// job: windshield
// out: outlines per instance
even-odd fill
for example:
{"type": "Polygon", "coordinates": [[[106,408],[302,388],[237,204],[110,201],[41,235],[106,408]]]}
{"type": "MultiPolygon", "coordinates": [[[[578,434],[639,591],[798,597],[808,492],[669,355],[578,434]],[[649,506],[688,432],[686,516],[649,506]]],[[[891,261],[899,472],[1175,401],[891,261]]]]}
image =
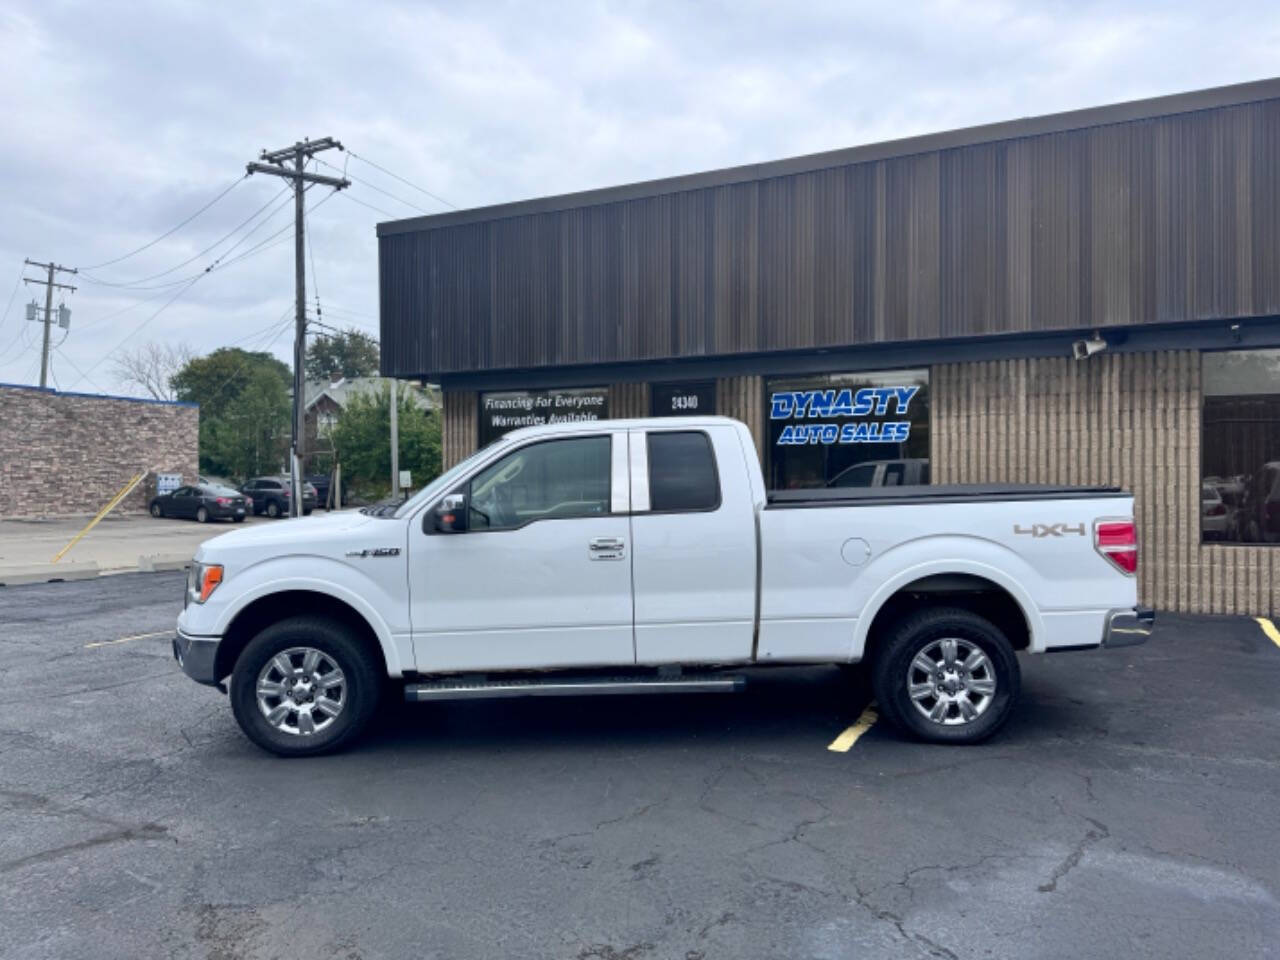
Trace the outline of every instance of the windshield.
{"type": "Polygon", "coordinates": [[[445,492],[459,479],[472,469],[477,463],[486,458],[500,447],[508,444],[506,437],[501,437],[462,461],[435,479],[415,495],[400,506],[393,516],[399,518],[406,516],[422,504],[445,492]]]}

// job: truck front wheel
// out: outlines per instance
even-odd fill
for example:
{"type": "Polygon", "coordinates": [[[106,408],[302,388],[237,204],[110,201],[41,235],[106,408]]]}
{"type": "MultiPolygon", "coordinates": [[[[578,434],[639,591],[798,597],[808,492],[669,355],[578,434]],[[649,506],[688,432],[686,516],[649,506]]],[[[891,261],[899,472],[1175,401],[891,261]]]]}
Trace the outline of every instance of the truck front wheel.
{"type": "Polygon", "coordinates": [[[381,688],[381,678],[375,659],[358,637],[340,623],[313,617],[293,617],[269,626],[248,643],[235,664],[229,691],[234,715],[244,733],[260,747],[282,756],[305,756],[334,751],[361,734],[375,712],[381,688]]]}
{"type": "Polygon", "coordinates": [[[881,713],[906,731],[923,740],[942,743],[977,743],[989,737],[1004,724],[1020,692],[1020,671],[1015,651],[1000,629],[986,619],[960,608],[936,607],[908,615],[891,627],[873,663],[872,682],[881,713]]]}

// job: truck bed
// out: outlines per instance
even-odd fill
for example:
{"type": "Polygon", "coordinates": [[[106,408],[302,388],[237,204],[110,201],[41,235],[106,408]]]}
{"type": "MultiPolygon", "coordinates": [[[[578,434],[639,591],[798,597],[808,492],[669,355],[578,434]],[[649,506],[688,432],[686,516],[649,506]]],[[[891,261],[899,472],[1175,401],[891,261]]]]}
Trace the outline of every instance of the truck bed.
{"type": "Polygon", "coordinates": [[[1129,495],[1117,487],[1020,484],[951,484],[880,487],[827,488],[768,491],[766,509],[787,509],[838,506],[865,506],[908,503],[972,503],[988,501],[1027,501],[1124,497],[1129,495]]]}

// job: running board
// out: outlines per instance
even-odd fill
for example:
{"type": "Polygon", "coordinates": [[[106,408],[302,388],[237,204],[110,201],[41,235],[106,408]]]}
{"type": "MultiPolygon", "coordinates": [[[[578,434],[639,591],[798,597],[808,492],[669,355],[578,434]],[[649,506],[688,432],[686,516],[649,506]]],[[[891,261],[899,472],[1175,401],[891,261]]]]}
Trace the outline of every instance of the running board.
{"type": "Polygon", "coordinates": [[[745,678],[740,676],[691,677],[636,676],[630,677],[540,678],[466,681],[452,680],[412,683],[405,686],[405,699],[411,702],[541,696],[568,696],[657,694],[707,692],[731,693],[741,691],[745,685],[745,678]]]}

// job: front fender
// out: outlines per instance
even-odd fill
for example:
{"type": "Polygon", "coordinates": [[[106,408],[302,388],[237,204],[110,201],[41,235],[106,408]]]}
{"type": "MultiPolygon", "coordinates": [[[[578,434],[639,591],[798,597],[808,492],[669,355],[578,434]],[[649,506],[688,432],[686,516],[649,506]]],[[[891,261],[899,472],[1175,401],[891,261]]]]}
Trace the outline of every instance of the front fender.
{"type": "Polygon", "coordinates": [[[902,544],[876,558],[858,579],[858,584],[876,584],[863,601],[856,621],[851,654],[853,660],[861,660],[869,632],[876,615],[894,594],[916,580],[939,574],[968,574],[989,580],[1007,591],[1014,598],[1026,621],[1029,632],[1029,652],[1038,652],[1043,648],[1044,624],[1036,604],[1020,577],[1034,577],[1034,571],[1013,551],[995,542],[980,538],[948,536],[924,538],[902,544]]]}
{"type": "MultiPolygon", "coordinates": [[[[391,676],[398,677],[415,666],[411,644],[406,630],[399,638],[379,609],[379,604],[407,603],[403,597],[396,599],[384,585],[363,572],[329,558],[310,556],[303,558],[295,556],[264,561],[239,572],[225,583],[223,589],[239,585],[237,589],[222,598],[220,589],[213,597],[222,601],[212,619],[209,632],[223,637],[237,616],[255,601],[274,594],[290,591],[308,591],[327,595],[348,605],[365,619],[376,636],[391,676]],[[288,568],[298,566],[301,559],[305,561],[308,573],[302,574],[288,568]]],[[[403,567],[398,567],[400,579],[404,574],[403,567]]]]}

